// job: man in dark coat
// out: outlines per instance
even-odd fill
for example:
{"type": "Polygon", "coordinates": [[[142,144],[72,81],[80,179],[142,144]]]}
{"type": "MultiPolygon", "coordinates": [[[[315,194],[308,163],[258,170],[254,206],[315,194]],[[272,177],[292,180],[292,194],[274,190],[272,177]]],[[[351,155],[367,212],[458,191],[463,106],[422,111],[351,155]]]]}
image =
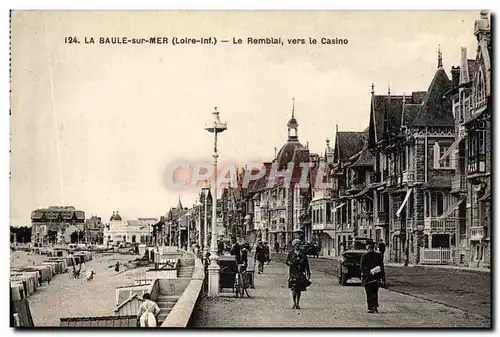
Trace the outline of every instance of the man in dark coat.
{"type": "Polygon", "coordinates": [[[386,246],[382,239],[381,238],[377,248],[383,260],[384,257],[384,254],[386,250],[386,246]]]}
{"type": "Polygon", "coordinates": [[[383,261],[381,255],[374,251],[374,242],[369,242],[367,245],[368,252],[364,253],[361,258],[361,273],[362,283],[365,288],[367,298],[368,312],[373,313],[378,312],[378,294],[379,284],[385,276],[383,261]],[[378,267],[379,271],[373,269],[378,267]]]}
{"type": "Polygon", "coordinates": [[[266,254],[266,250],[262,242],[262,241],[259,240],[256,247],[255,255],[254,260],[258,261],[258,272],[259,274],[263,273],[264,269],[264,262],[265,264],[267,258],[266,254]]]}
{"type": "Polygon", "coordinates": [[[236,237],[232,237],[232,245],[230,251],[230,253],[231,255],[236,257],[236,260],[237,264],[241,264],[241,248],[237,241],[236,237]]]}

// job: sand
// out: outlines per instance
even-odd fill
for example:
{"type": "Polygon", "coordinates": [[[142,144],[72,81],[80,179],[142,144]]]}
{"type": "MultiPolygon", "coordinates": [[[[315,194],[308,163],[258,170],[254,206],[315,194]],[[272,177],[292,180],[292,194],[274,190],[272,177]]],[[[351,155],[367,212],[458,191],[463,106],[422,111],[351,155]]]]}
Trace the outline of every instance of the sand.
{"type": "MultiPolygon", "coordinates": [[[[116,291],[116,286],[132,285],[135,279],[144,278],[147,267],[134,268],[126,271],[121,267],[119,273],[115,272],[114,267],[117,261],[121,264],[137,259],[138,255],[103,254],[99,254],[86,263],[86,270],[92,268],[96,273],[92,282],[87,282],[85,278],[79,279],[69,279],[69,273],[55,275],[48,286],[46,282],[32,295],[28,299],[35,326],[55,327],[59,326],[61,317],[88,316],[101,316],[112,315],[115,307],[116,291]]],[[[46,256],[32,255],[21,251],[11,252],[11,266],[28,266],[34,262],[39,263],[46,259],[46,256]]]]}

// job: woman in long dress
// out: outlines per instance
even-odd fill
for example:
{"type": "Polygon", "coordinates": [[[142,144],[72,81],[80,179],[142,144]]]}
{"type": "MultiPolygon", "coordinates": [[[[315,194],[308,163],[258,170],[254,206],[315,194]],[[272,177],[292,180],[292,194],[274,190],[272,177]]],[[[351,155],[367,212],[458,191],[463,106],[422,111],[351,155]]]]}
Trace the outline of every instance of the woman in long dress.
{"type": "Polygon", "coordinates": [[[298,239],[294,239],[292,242],[293,249],[288,255],[286,263],[289,267],[289,273],[288,286],[291,290],[294,304],[293,305],[293,309],[300,309],[300,302],[301,292],[306,291],[308,286],[311,284],[310,280],[311,274],[308,260],[307,256],[300,248],[301,241],[298,239]]]}
{"type": "Polygon", "coordinates": [[[143,296],[144,301],[141,305],[139,309],[138,315],[138,319],[141,327],[157,327],[157,321],[156,319],[160,312],[160,308],[155,302],[151,300],[151,297],[149,293],[145,293],[143,296]]]}

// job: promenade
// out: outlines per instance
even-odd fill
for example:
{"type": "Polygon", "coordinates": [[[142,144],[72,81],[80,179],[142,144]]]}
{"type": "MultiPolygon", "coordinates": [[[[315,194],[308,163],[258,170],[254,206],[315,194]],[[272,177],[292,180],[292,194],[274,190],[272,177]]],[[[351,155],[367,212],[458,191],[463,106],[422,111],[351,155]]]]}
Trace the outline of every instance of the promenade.
{"type": "Polygon", "coordinates": [[[491,323],[487,318],[426,300],[383,289],[379,293],[380,312],[376,314],[367,313],[365,294],[359,282],[350,281],[348,286],[341,287],[334,276],[312,269],[311,288],[302,294],[300,310],[293,310],[290,292],[287,286],[288,268],[281,262],[272,261],[266,268],[264,274],[255,274],[255,289],[250,290],[252,298],[235,298],[233,294],[227,293],[218,298],[202,298],[193,318],[191,326],[195,328],[205,328],[300,327],[316,328],[321,327],[341,328],[388,327],[408,328],[441,327],[489,327],[491,323]]]}

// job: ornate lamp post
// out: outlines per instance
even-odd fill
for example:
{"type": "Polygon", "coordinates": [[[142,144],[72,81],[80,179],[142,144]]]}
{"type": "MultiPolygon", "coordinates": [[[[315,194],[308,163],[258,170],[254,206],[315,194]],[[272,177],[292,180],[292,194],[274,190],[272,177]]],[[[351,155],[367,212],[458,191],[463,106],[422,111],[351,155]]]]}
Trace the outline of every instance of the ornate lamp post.
{"type": "Polygon", "coordinates": [[[190,236],[191,218],[191,211],[188,211],[187,216],[187,249],[185,250],[190,251],[190,236]]]}
{"type": "Polygon", "coordinates": [[[208,256],[207,255],[209,251],[208,244],[208,199],[210,187],[205,187],[201,190],[203,190],[204,200],[204,234],[203,245],[204,249],[203,250],[204,256],[208,256]]]}
{"type": "Polygon", "coordinates": [[[212,196],[212,230],[210,254],[210,264],[208,268],[208,292],[209,296],[219,296],[219,270],[217,250],[217,161],[218,157],[217,146],[217,134],[227,130],[227,124],[220,121],[219,117],[219,113],[215,107],[214,116],[214,121],[212,125],[205,127],[205,130],[214,134],[214,152],[213,156],[214,162],[214,180],[212,196]]]}
{"type": "Polygon", "coordinates": [[[202,245],[202,239],[201,241],[202,236],[201,229],[201,224],[202,220],[201,213],[202,205],[200,200],[197,200],[197,210],[198,220],[197,224],[198,240],[198,246],[201,247],[202,245]]]}

